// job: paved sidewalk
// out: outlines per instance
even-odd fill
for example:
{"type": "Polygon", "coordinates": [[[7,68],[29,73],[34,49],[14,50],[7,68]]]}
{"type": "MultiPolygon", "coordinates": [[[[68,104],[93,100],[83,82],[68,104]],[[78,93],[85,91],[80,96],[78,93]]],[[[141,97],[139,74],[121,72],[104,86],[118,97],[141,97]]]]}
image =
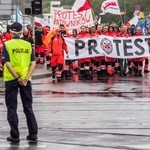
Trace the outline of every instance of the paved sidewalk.
{"type": "Polygon", "coordinates": [[[51,69],[46,69],[46,65],[44,64],[45,65],[37,64],[35,69],[33,73],[33,79],[41,78],[50,77],[51,75],[51,69]]]}

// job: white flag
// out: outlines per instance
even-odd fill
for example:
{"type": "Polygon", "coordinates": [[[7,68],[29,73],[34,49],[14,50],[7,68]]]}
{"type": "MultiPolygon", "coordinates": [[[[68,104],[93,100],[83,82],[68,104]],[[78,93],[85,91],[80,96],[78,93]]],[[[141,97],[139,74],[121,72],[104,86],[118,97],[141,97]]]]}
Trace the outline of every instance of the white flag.
{"type": "Polygon", "coordinates": [[[113,14],[120,15],[120,8],[118,2],[118,0],[106,0],[102,3],[101,7],[102,13],[99,14],[101,15],[105,15],[103,14],[109,13],[113,14]]]}

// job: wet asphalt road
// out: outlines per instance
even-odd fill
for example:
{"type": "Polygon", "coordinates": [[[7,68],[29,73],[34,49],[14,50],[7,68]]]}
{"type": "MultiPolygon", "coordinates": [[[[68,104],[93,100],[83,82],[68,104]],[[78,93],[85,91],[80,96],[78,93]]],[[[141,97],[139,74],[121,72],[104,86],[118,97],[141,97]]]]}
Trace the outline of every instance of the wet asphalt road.
{"type": "Polygon", "coordinates": [[[19,99],[18,111],[20,122],[19,126],[21,137],[21,141],[19,145],[12,145],[6,141],[6,138],[9,134],[9,126],[6,120],[6,109],[4,101],[4,85],[2,81],[0,87],[0,150],[150,150],[150,80],[150,75],[148,74],[142,77],[124,77],[120,78],[119,76],[102,78],[98,81],[94,79],[93,81],[79,81],[69,80],[58,83],[52,83],[49,72],[45,69],[39,66],[34,73],[33,86],[33,92],[34,102],[33,106],[39,127],[39,143],[28,143],[25,139],[27,132],[27,128],[25,118],[20,101],[20,96],[19,99]]]}

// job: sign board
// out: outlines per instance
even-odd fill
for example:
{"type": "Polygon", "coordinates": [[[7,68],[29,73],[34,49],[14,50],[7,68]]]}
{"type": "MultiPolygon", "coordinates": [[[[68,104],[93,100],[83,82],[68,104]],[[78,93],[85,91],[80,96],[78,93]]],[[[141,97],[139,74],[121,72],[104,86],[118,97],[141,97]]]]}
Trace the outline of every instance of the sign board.
{"type": "Polygon", "coordinates": [[[56,28],[58,28],[60,24],[64,24],[65,26],[68,30],[76,29],[80,30],[80,28],[82,25],[90,27],[94,25],[92,13],[91,9],[89,9],[84,11],[78,12],[72,10],[54,7],[53,7],[51,15],[52,15],[51,20],[51,27],[56,28]]]}
{"type": "Polygon", "coordinates": [[[3,10],[1,11],[0,12],[0,16],[7,15],[12,15],[12,11],[10,10],[3,10]]]}
{"type": "Polygon", "coordinates": [[[0,0],[0,4],[12,4],[12,0],[0,0]]]}
{"type": "MultiPolygon", "coordinates": [[[[23,4],[22,0],[8,0],[11,1],[11,4],[16,5],[22,5],[23,4]]],[[[5,1],[7,0],[3,0],[5,1]]]]}
{"type": "Polygon", "coordinates": [[[9,15],[0,15],[0,20],[10,20],[11,18],[11,16],[9,15]]]}
{"type": "Polygon", "coordinates": [[[15,10],[15,7],[13,3],[12,4],[12,0],[0,0],[0,20],[6,20],[11,19],[11,15],[13,14],[13,10],[15,10]]]}
{"type": "Polygon", "coordinates": [[[12,9],[12,5],[0,4],[0,13],[1,15],[1,11],[4,10],[11,10],[12,9]]]}
{"type": "Polygon", "coordinates": [[[59,1],[51,1],[51,6],[57,5],[58,6],[62,5],[61,4],[61,2],[59,1]]]}
{"type": "Polygon", "coordinates": [[[111,58],[131,59],[136,58],[140,58],[150,56],[150,47],[149,45],[150,37],[146,36],[134,36],[126,38],[127,37],[114,37],[101,35],[97,37],[77,38],[69,38],[71,37],[65,38],[65,39],[69,52],[69,59],[78,59],[95,57],[104,56],[111,58]]]}

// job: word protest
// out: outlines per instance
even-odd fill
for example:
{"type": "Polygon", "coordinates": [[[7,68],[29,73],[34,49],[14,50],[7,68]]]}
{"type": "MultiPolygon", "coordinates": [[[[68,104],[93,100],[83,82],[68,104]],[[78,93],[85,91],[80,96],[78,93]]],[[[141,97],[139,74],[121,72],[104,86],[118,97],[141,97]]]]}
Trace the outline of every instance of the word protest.
{"type": "Polygon", "coordinates": [[[54,28],[58,28],[60,24],[64,24],[67,29],[70,30],[75,29],[79,30],[79,28],[83,25],[87,26],[89,27],[94,25],[93,18],[92,14],[91,9],[89,9],[84,11],[78,12],[71,10],[66,9],[58,8],[53,7],[51,14],[52,14],[51,22],[51,26],[54,28]]]}
{"type": "Polygon", "coordinates": [[[75,59],[88,58],[92,57],[105,56],[115,58],[120,58],[124,59],[133,58],[138,58],[143,57],[150,56],[150,37],[146,36],[132,37],[125,38],[127,37],[116,37],[104,36],[97,36],[99,37],[83,38],[78,39],[72,38],[65,38],[68,47],[69,53],[69,59],[75,59]]]}

